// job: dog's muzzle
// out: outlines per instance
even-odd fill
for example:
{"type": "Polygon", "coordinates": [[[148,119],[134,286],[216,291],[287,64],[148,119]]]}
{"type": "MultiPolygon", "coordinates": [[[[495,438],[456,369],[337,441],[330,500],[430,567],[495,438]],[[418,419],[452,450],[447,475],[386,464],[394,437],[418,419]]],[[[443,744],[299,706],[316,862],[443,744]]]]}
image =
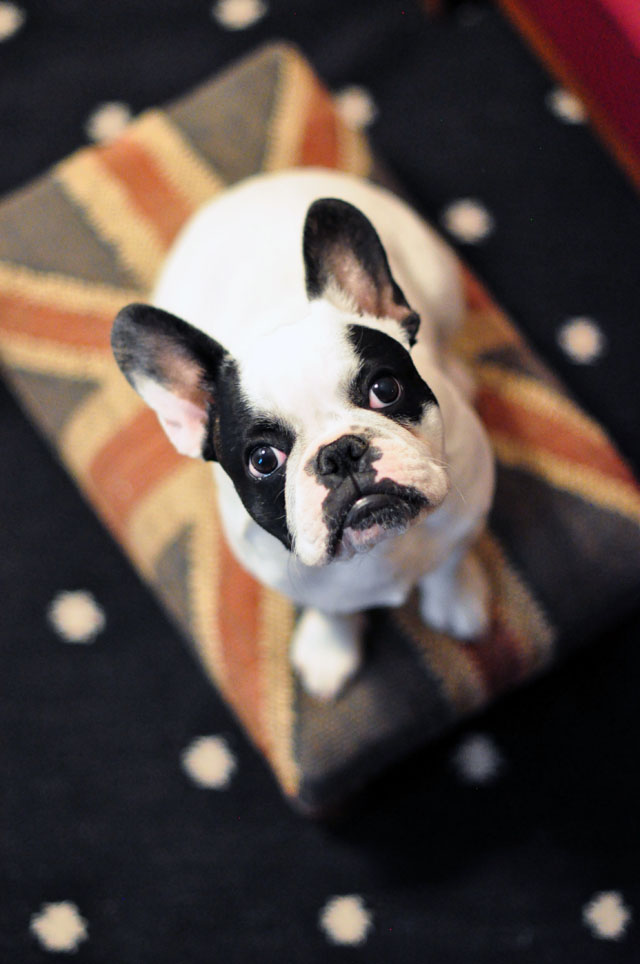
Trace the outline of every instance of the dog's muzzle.
{"type": "Polygon", "coordinates": [[[307,471],[315,475],[318,482],[327,488],[327,495],[322,505],[329,535],[326,561],[336,558],[342,559],[367,551],[392,534],[398,535],[406,531],[419,514],[429,506],[429,500],[415,488],[397,483],[390,478],[376,479],[375,463],[383,453],[363,434],[346,434],[321,447],[313,460],[308,463],[307,471]]]}
{"type": "Polygon", "coordinates": [[[388,489],[396,489],[396,491],[381,490],[362,495],[347,509],[331,540],[331,555],[340,558],[367,551],[392,533],[398,535],[404,533],[418,516],[429,504],[426,498],[414,490],[388,483],[388,489]]]}

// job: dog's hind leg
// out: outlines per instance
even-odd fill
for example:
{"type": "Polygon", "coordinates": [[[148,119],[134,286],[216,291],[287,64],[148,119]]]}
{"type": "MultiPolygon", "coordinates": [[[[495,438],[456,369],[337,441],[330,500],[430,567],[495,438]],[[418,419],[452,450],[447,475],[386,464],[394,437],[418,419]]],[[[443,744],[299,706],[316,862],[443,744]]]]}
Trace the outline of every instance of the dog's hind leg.
{"type": "Polygon", "coordinates": [[[474,553],[465,546],[456,551],[437,569],[425,575],[420,582],[420,608],[423,621],[437,631],[448,633],[461,640],[475,640],[483,636],[489,628],[490,614],[490,588],[488,578],[482,565],[474,553]]]}

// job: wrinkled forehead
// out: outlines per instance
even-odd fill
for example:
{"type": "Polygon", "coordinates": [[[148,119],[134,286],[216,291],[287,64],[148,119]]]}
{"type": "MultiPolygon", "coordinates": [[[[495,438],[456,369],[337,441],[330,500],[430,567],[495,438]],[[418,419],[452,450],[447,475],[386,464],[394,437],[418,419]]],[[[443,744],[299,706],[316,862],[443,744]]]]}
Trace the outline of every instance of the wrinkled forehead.
{"type": "Polygon", "coordinates": [[[356,376],[360,367],[360,360],[345,326],[315,317],[307,317],[301,321],[280,328],[259,338],[238,360],[239,376],[242,389],[252,407],[284,421],[297,429],[319,418],[325,419],[330,411],[347,406],[348,388],[356,376]]]}

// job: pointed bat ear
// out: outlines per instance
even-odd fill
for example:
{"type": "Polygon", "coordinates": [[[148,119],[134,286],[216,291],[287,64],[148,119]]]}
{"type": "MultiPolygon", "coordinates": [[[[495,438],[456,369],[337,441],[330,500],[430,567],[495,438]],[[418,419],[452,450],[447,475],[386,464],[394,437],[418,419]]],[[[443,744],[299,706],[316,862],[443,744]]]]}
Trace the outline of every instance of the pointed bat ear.
{"type": "Polygon", "coordinates": [[[419,317],[408,305],[401,290],[391,275],[386,254],[375,228],[359,209],[339,199],[325,198],[314,202],[308,210],[303,233],[303,253],[306,275],[306,289],[310,301],[325,296],[328,300],[344,304],[345,300],[361,314],[368,314],[378,318],[396,320],[405,330],[412,346],[415,342],[420,321],[419,317]]]}
{"type": "Polygon", "coordinates": [[[165,432],[177,450],[183,455],[215,459],[209,429],[216,391],[216,384],[226,352],[216,341],[170,313],[145,304],[131,304],[120,311],[113,324],[111,342],[116,361],[129,382],[155,412],[165,432]]]}

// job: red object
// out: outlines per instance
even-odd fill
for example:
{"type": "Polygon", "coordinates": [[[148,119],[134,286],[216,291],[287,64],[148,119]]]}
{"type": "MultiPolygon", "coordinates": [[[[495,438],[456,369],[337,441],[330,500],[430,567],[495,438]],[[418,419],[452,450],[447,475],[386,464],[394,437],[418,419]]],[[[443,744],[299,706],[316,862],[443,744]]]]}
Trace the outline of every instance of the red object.
{"type": "Polygon", "coordinates": [[[563,84],[577,93],[585,104],[594,125],[636,185],[640,190],[640,0],[500,0],[501,5],[538,54],[563,84]]]}

